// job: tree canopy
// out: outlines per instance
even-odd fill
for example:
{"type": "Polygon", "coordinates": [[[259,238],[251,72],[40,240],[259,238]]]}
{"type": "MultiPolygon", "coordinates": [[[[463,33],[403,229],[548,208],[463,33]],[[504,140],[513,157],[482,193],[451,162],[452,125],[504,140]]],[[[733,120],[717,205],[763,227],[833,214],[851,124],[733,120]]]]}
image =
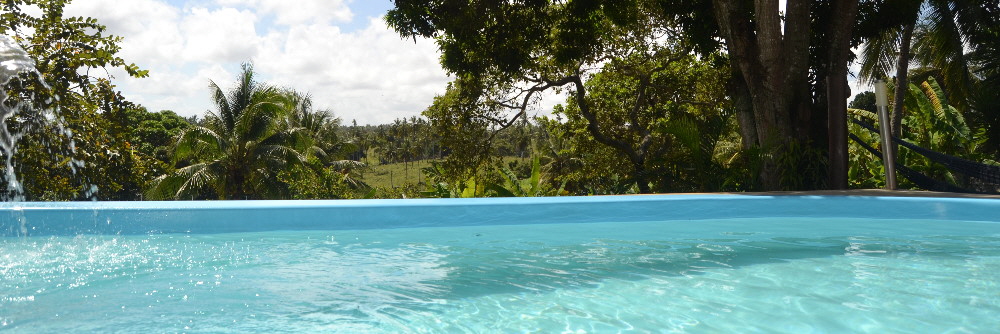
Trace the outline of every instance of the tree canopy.
{"type": "Polygon", "coordinates": [[[126,198],[141,191],[143,184],[142,176],[150,163],[148,157],[134,155],[124,138],[128,136],[129,126],[126,113],[136,107],[118,92],[108,76],[96,75],[107,71],[94,71],[90,69],[122,68],[133,77],[146,77],[147,72],[119,57],[121,37],[106,34],[106,28],[93,18],[65,17],[63,10],[70,1],[4,0],[2,6],[0,33],[11,36],[25,49],[35,62],[40,77],[24,74],[7,86],[11,99],[19,102],[24,109],[5,123],[9,130],[24,134],[15,152],[17,156],[17,168],[22,180],[24,195],[32,199],[62,200],[88,198],[115,199],[126,198]],[[41,8],[40,16],[32,16],[22,10],[30,5],[41,8]]]}
{"type": "MultiPolygon", "coordinates": [[[[627,1],[578,0],[564,1],[497,1],[487,2],[456,0],[418,1],[399,0],[385,18],[405,38],[421,36],[435,39],[440,49],[442,66],[465,83],[455,86],[478,91],[493,123],[499,130],[512,124],[530,104],[535,93],[552,88],[567,88],[579,96],[586,89],[584,82],[605,62],[624,59],[635,50],[653,51],[664,48],[664,40],[686,52],[723,60],[717,65],[733,72],[726,91],[735,109],[744,148],[757,152],[760,187],[767,190],[847,187],[847,65],[854,57],[850,49],[910,21],[920,6],[912,1],[827,1],[789,0],[783,10],[777,0],[736,1],[732,0],[676,1],[633,0],[627,1]],[[784,183],[789,175],[808,173],[801,177],[809,182],[784,183]]],[[[979,13],[955,20],[945,18],[938,21],[957,23],[958,30],[966,30],[963,22],[989,22],[994,5],[978,0],[939,2],[956,13],[979,13]]],[[[613,141],[601,139],[597,117],[583,117],[590,122],[591,135],[606,146],[623,148],[613,141]]],[[[931,18],[949,14],[933,10],[931,18]]],[[[584,116],[587,108],[578,102],[584,116]]]]}
{"type": "MultiPolygon", "coordinates": [[[[804,189],[881,186],[878,158],[859,145],[847,143],[848,132],[866,142],[877,142],[876,136],[847,122],[848,117],[873,120],[874,94],[861,93],[848,108],[847,65],[860,56],[863,80],[885,79],[894,93],[892,130],[900,137],[941,152],[991,164],[1000,146],[1000,5],[990,0],[789,0],[783,9],[777,0],[499,0],[398,0],[384,18],[404,38],[430,37],[438,44],[442,66],[454,79],[423,112],[423,117],[409,117],[378,125],[343,124],[340,119],[365,110],[336,111],[315,105],[311,93],[268,84],[246,63],[230,91],[210,82],[212,110],[206,115],[184,118],[171,111],[151,112],[119,93],[106,69],[119,68],[137,78],[149,73],[119,57],[121,40],[93,18],[65,17],[63,9],[70,0],[3,0],[0,29],[25,49],[38,66],[38,74],[22,74],[2,88],[17,112],[3,121],[8,130],[24,134],[16,147],[1,153],[16,160],[5,172],[17,171],[27,200],[270,199],[580,195],[663,192],[804,189]],[[539,102],[542,95],[560,95],[564,102],[547,111],[539,102]],[[864,51],[857,56],[850,51],[861,45],[864,51]]],[[[899,153],[900,161],[921,174],[958,188],[997,192],[998,187],[952,173],[943,166],[909,151],[899,153]]],[[[922,187],[915,182],[902,182],[905,187],[922,187]]]]}

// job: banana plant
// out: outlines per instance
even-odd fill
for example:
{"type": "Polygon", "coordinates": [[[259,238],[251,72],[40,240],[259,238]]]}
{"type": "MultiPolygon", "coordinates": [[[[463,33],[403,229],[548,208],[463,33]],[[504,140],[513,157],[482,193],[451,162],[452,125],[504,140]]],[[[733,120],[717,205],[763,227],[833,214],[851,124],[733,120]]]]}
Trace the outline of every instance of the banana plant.
{"type": "Polygon", "coordinates": [[[433,198],[464,198],[487,197],[487,188],[485,184],[478,182],[474,176],[462,181],[450,183],[446,180],[447,171],[445,165],[440,162],[432,162],[431,166],[421,169],[428,181],[428,189],[420,193],[423,196],[433,198]]]}
{"type": "MultiPolygon", "coordinates": [[[[904,103],[904,107],[907,111],[903,119],[904,131],[904,139],[925,148],[950,155],[979,160],[973,157],[976,141],[961,112],[950,104],[944,91],[933,77],[929,78],[918,85],[910,84],[904,103]]],[[[959,184],[963,183],[956,175],[942,165],[933,162],[929,159],[909,150],[900,150],[899,161],[935,179],[944,180],[954,184],[959,184]]]]}
{"type": "Polygon", "coordinates": [[[499,172],[503,181],[503,184],[492,183],[487,185],[486,189],[491,191],[501,197],[536,197],[556,195],[561,194],[565,183],[558,189],[553,189],[547,182],[543,182],[541,169],[540,156],[536,154],[532,156],[532,167],[530,177],[524,180],[520,180],[514,172],[507,168],[500,168],[499,172]]]}
{"type": "MultiPolygon", "coordinates": [[[[903,139],[922,147],[939,152],[972,160],[983,161],[975,153],[975,149],[980,141],[969,128],[964,117],[960,111],[949,103],[946,93],[933,77],[928,77],[926,81],[916,84],[909,83],[904,101],[903,139]]],[[[880,160],[863,151],[860,146],[852,142],[850,146],[850,154],[852,161],[849,176],[853,187],[880,187],[884,184],[882,180],[883,168],[880,160]]],[[[946,168],[917,153],[907,149],[899,149],[897,156],[897,162],[920,172],[934,179],[943,180],[956,184],[962,184],[963,180],[946,168]]],[[[880,140],[878,136],[851,123],[850,131],[869,144],[880,148],[880,140]]],[[[858,109],[850,109],[849,113],[873,123],[878,118],[875,113],[858,109]]],[[[902,187],[915,187],[907,182],[902,182],[902,187]]],[[[890,91],[895,88],[890,85],[890,91]]]]}
{"type": "MultiPolygon", "coordinates": [[[[539,155],[533,155],[531,175],[526,179],[520,179],[510,168],[500,167],[497,172],[500,177],[501,182],[478,181],[475,177],[453,184],[442,181],[435,182],[429,185],[427,190],[421,194],[428,197],[445,198],[501,197],[534,197],[560,195],[564,193],[563,189],[565,182],[557,190],[543,180],[539,155]]],[[[444,171],[443,165],[439,163],[432,163],[432,166],[424,168],[424,172],[428,179],[435,179],[434,175],[443,175],[444,171]]]]}

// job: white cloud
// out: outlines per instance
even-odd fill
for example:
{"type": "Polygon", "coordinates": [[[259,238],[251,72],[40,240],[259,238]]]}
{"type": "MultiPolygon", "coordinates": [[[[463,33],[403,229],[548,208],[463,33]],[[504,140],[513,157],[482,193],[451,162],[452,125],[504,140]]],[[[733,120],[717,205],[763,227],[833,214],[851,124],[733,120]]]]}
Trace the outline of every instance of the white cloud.
{"type": "Polygon", "coordinates": [[[110,33],[120,36],[127,36],[121,44],[122,48],[121,56],[126,59],[140,59],[155,62],[163,62],[177,59],[176,54],[183,48],[183,40],[177,24],[180,17],[179,10],[162,2],[154,0],[133,0],[124,2],[112,0],[84,0],[72,2],[66,9],[67,15],[75,16],[98,17],[100,23],[107,26],[110,33]]]}
{"type": "Polygon", "coordinates": [[[128,100],[141,104],[153,111],[171,109],[184,116],[199,115],[212,108],[208,86],[209,80],[213,80],[225,88],[234,81],[241,62],[252,60],[261,79],[273,84],[312,93],[317,107],[331,109],[341,118],[371,124],[389,122],[396,118],[417,115],[431,103],[435,95],[443,93],[449,79],[439,67],[436,47],[431,40],[403,40],[379,19],[372,19],[364,29],[347,32],[332,23],[350,21],[353,15],[347,5],[350,1],[309,0],[297,1],[293,7],[284,1],[258,0],[216,0],[212,2],[189,0],[180,8],[159,0],[75,0],[67,14],[94,17],[109,27],[109,32],[123,37],[121,57],[150,71],[150,77],[141,79],[129,78],[121,69],[110,72],[128,100]]]}
{"type": "Polygon", "coordinates": [[[366,29],[352,33],[343,33],[339,28],[325,25],[292,26],[286,33],[273,33],[268,36],[267,52],[262,52],[257,61],[258,69],[269,76],[273,83],[311,92],[318,105],[332,107],[333,111],[343,118],[376,123],[388,122],[396,118],[417,115],[430,104],[434,96],[443,92],[449,80],[438,64],[436,47],[431,40],[403,40],[380,20],[372,19],[366,29]]]}
{"type": "Polygon", "coordinates": [[[256,15],[250,11],[225,8],[214,10],[203,8],[192,8],[186,15],[180,24],[182,33],[185,39],[185,46],[182,54],[174,55],[190,62],[217,63],[222,62],[239,62],[248,60],[257,55],[260,38],[257,34],[255,26],[256,15]]]}
{"type": "Polygon", "coordinates": [[[274,15],[276,24],[289,26],[303,24],[327,24],[341,22],[350,22],[354,15],[344,0],[298,0],[291,2],[284,0],[218,0],[217,3],[222,6],[238,6],[257,9],[259,14],[274,15]]]}

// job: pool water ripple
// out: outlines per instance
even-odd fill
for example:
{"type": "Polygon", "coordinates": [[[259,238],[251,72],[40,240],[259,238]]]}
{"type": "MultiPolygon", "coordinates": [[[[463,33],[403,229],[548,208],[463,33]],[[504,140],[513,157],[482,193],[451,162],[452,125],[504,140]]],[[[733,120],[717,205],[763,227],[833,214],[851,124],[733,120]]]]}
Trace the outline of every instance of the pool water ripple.
{"type": "Polygon", "coordinates": [[[693,222],[648,222],[282,232],[19,238],[0,238],[0,330],[15,332],[382,332],[447,333],[522,332],[775,332],[798,333],[845,332],[895,333],[964,331],[987,332],[1000,327],[1000,270],[1000,225],[965,222],[910,221],[908,230],[880,229],[869,221],[827,219],[810,223],[842,225],[840,232],[793,228],[800,220],[707,220],[696,223],[712,232],[695,232],[682,228],[693,222]]]}

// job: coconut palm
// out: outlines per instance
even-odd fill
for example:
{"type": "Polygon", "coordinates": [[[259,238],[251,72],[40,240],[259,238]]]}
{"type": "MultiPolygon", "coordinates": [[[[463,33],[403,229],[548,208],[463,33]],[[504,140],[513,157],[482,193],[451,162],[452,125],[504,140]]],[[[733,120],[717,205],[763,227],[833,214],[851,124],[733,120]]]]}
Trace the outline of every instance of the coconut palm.
{"type": "MultiPolygon", "coordinates": [[[[939,70],[949,91],[951,100],[963,108],[968,105],[973,80],[966,54],[967,48],[976,49],[983,39],[979,37],[983,20],[988,14],[983,5],[984,0],[922,0],[918,1],[899,1],[892,6],[890,24],[877,35],[867,39],[862,50],[860,77],[869,82],[888,77],[890,72],[895,69],[896,87],[908,87],[909,66],[915,59],[925,66],[939,70]]],[[[892,129],[898,137],[901,130],[903,100],[907,94],[906,89],[895,91],[892,129]]]]}
{"type": "Polygon", "coordinates": [[[366,189],[371,187],[361,179],[359,172],[368,167],[365,163],[344,158],[352,152],[357,151],[357,146],[350,142],[342,140],[337,133],[341,120],[328,109],[315,109],[311,95],[289,90],[283,93],[285,107],[288,112],[284,120],[286,129],[297,129],[306,135],[309,140],[300,144],[306,145],[298,148],[300,152],[305,152],[308,157],[315,157],[319,164],[312,166],[314,170],[318,168],[330,168],[343,175],[345,183],[352,189],[366,189]]]}
{"type": "Polygon", "coordinates": [[[279,126],[279,122],[286,112],[280,90],[257,81],[251,63],[242,65],[242,71],[234,88],[226,92],[214,82],[209,83],[216,110],[208,112],[203,126],[194,126],[179,134],[174,146],[176,162],[190,163],[173,173],[157,178],[147,193],[148,197],[163,199],[169,198],[180,199],[207,197],[222,199],[257,199],[286,197],[284,184],[277,178],[279,171],[286,170],[305,161],[305,156],[299,148],[307,146],[308,138],[302,129],[279,126]]]}
{"type": "MultiPolygon", "coordinates": [[[[959,110],[979,113],[981,98],[977,98],[977,79],[973,76],[967,51],[975,51],[996,38],[987,36],[992,29],[981,27],[985,24],[995,26],[996,14],[992,12],[990,3],[996,0],[905,0],[893,2],[888,8],[887,26],[877,35],[867,39],[862,52],[860,77],[870,82],[887,77],[890,71],[895,68],[895,87],[909,87],[911,78],[909,66],[915,59],[922,67],[921,72],[938,74],[949,93],[948,97],[959,110]]],[[[903,137],[903,121],[907,116],[902,114],[909,89],[897,89],[894,94],[890,128],[895,136],[903,137]]],[[[915,79],[921,83],[926,76],[915,79]]],[[[891,145],[891,149],[896,150],[896,145],[891,145]]]]}
{"type": "Polygon", "coordinates": [[[311,94],[303,94],[293,90],[287,90],[282,93],[284,107],[287,111],[282,124],[287,129],[300,129],[310,140],[307,147],[298,148],[310,156],[314,156],[325,162],[332,156],[336,156],[341,146],[346,144],[339,140],[335,130],[339,125],[340,119],[336,117],[328,110],[314,110],[311,94]]]}

